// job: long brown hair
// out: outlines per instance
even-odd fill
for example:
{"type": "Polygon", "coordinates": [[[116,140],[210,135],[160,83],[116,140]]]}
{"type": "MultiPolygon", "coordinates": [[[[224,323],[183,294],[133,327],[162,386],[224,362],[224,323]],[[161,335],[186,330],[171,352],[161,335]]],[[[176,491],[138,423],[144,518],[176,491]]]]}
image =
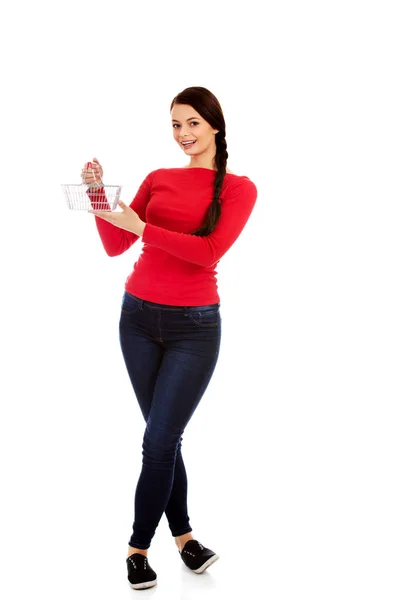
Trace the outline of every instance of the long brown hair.
{"type": "Polygon", "coordinates": [[[186,104],[192,106],[209,124],[214,129],[220,130],[215,136],[216,148],[216,154],[214,160],[214,165],[217,169],[214,181],[214,191],[212,200],[207,213],[205,221],[202,226],[192,233],[192,235],[205,236],[211,233],[214,229],[220,217],[221,211],[220,198],[220,194],[226,172],[226,166],[228,155],[227,148],[225,122],[221,106],[216,97],[207,89],[203,87],[196,86],[187,88],[174,97],[171,104],[170,112],[175,104],[186,104]]]}

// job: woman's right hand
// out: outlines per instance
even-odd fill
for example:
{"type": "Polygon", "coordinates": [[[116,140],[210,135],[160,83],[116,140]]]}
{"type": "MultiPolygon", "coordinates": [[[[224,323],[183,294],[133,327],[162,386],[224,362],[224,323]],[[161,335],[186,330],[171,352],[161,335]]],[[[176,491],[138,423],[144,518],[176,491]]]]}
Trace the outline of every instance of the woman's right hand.
{"type": "Polygon", "coordinates": [[[102,179],[103,177],[103,169],[99,162],[98,162],[97,158],[93,158],[93,162],[89,162],[85,163],[83,169],[82,167],[81,176],[83,183],[90,185],[94,187],[103,185],[102,179]]]}

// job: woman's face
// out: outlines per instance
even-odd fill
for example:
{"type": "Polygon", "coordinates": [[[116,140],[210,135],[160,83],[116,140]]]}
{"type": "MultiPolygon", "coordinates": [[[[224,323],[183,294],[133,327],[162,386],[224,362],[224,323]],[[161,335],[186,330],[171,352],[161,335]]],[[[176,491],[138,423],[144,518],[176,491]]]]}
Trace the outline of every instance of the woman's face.
{"type": "Polygon", "coordinates": [[[174,138],[187,155],[193,156],[201,153],[207,150],[216,148],[215,139],[215,135],[219,131],[212,128],[207,121],[204,120],[196,110],[189,105],[175,104],[171,111],[172,126],[174,138]],[[185,147],[182,143],[184,141],[193,141],[196,142],[185,147]]]}

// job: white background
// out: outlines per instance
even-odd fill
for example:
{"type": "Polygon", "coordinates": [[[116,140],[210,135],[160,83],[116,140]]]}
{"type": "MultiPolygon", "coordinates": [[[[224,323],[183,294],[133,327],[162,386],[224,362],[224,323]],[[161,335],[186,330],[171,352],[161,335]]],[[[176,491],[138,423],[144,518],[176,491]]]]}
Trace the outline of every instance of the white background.
{"type": "Polygon", "coordinates": [[[67,210],[60,183],[79,183],[82,164],[96,156],[104,166],[104,182],[123,185],[122,199],[129,204],[147,173],[157,168],[189,164],[173,139],[169,108],[172,98],[186,87],[200,85],[212,90],[225,113],[230,170],[252,178],[258,189],[258,201],[244,232],[219,265],[222,329],[221,353],[215,374],[184,435],[183,452],[189,480],[189,513],[195,536],[221,557],[203,576],[194,575],[182,564],[163,516],[149,552],[150,563],[159,576],[158,587],[141,594],[183,600],[198,598],[347,599],[399,599],[399,389],[399,105],[399,22],[394,1],[175,2],[81,1],[61,4],[41,1],[10,4],[1,13],[2,92],[1,107],[2,234],[1,309],[2,376],[1,381],[1,583],[4,598],[127,598],[134,594],[126,579],[125,557],[133,519],[133,494],[140,471],[144,423],[128,379],[118,341],[118,322],[124,282],[141,250],[141,241],[119,258],[105,255],[92,215],[67,210]]]}

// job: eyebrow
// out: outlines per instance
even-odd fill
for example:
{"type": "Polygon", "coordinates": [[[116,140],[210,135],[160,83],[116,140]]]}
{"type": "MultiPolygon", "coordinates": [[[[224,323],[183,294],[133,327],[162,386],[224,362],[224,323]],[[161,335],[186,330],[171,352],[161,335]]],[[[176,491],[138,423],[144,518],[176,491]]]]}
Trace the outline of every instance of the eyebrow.
{"type": "MultiPolygon", "coordinates": [[[[189,121],[193,119],[199,120],[198,119],[197,117],[190,117],[192,118],[188,118],[187,121],[189,121]]],[[[172,119],[172,122],[178,122],[178,123],[180,122],[175,119],[172,119]]]]}

